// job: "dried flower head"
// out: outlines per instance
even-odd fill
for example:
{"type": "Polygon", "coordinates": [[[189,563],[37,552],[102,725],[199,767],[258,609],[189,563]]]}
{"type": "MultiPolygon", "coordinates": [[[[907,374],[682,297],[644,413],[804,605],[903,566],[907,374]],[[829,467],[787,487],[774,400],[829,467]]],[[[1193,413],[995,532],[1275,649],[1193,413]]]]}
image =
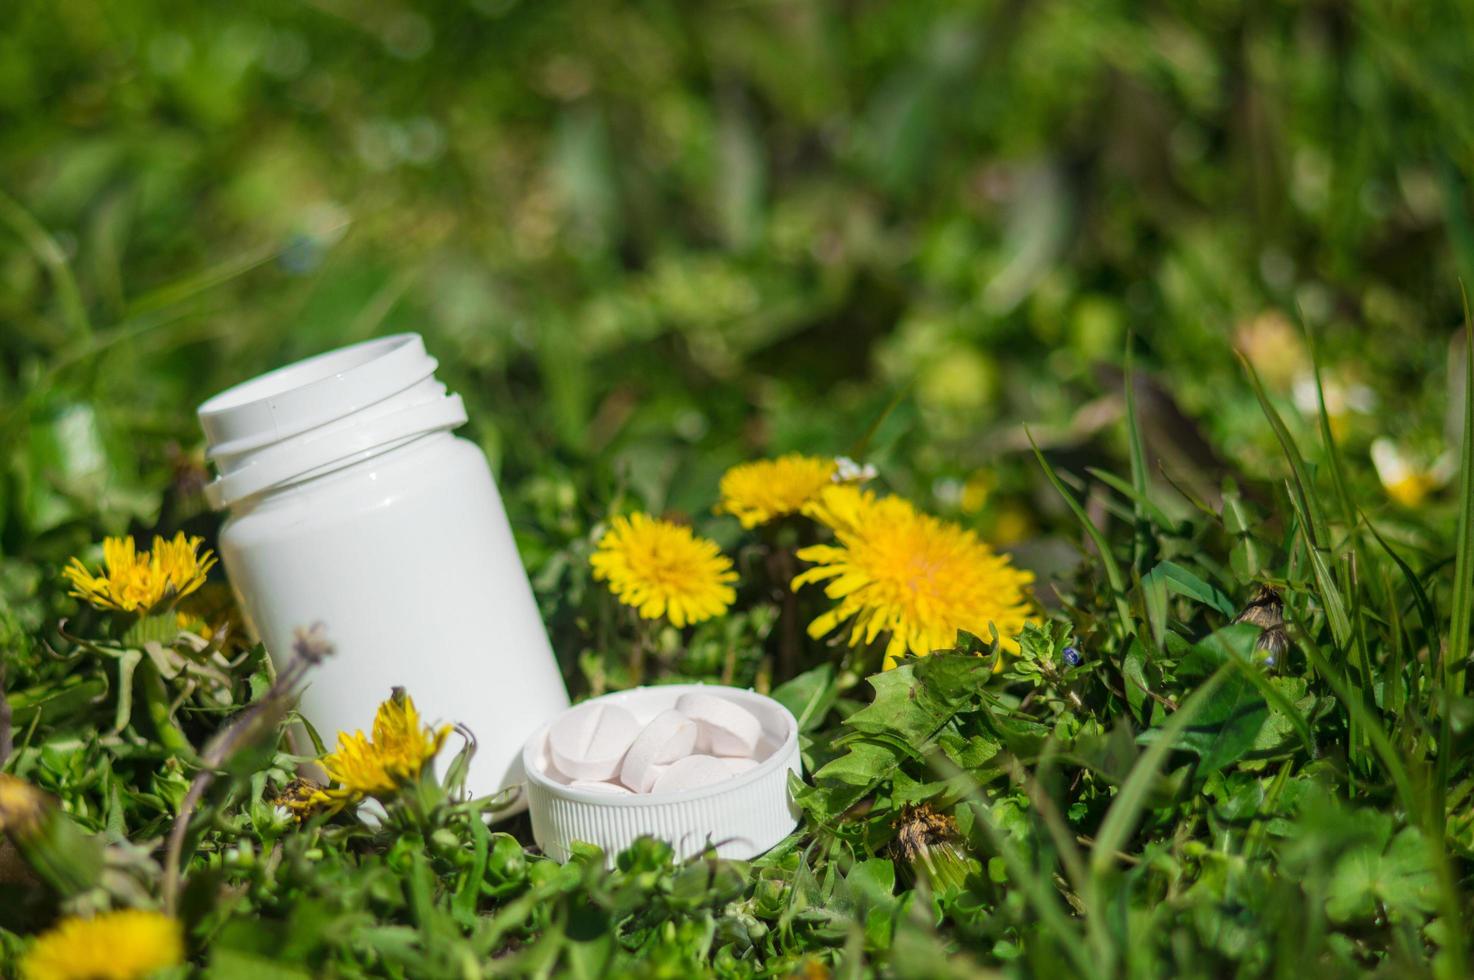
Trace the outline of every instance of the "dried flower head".
{"type": "Polygon", "coordinates": [[[308,627],[296,627],[293,636],[293,651],[305,664],[317,665],[324,659],[334,653],[335,647],[329,638],[325,624],[319,621],[308,627]]]}
{"type": "Polygon", "coordinates": [[[811,457],[795,453],[768,460],[761,460],[732,467],[722,477],[719,485],[720,501],[716,508],[717,512],[730,514],[738,518],[744,528],[751,528],[797,513],[825,487],[833,483],[839,466],[835,459],[811,457]]]}
{"type": "Polygon", "coordinates": [[[966,853],[954,819],[949,815],[937,812],[927,803],[905,806],[895,824],[896,835],[890,846],[891,853],[901,866],[908,868],[918,877],[924,876],[936,891],[946,891],[962,887],[969,872],[966,853]]]}
{"type": "Polygon", "coordinates": [[[1279,592],[1271,586],[1261,584],[1249,601],[1235,618],[1235,623],[1250,623],[1263,629],[1279,626],[1283,623],[1283,601],[1279,592]]]}
{"type": "Polygon", "coordinates": [[[1279,592],[1271,586],[1261,584],[1256,590],[1255,594],[1235,618],[1235,623],[1248,623],[1258,627],[1262,631],[1255,643],[1255,649],[1260,663],[1269,668],[1277,667],[1288,647],[1288,637],[1283,618],[1283,600],[1279,592]]]}
{"type": "Polygon", "coordinates": [[[664,616],[677,628],[723,614],[736,597],[731,584],[737,577],[731,562],[713,541],[697,536],[687,527],[640,514],[614,518],[590,559],[596,579],[605,581],[621,603],[634,608],[643,619],[654,619],[664,616]]]}
{"type": "Polygon", "coordinates": [[[402,788],[418,779],[425,765],[436,756],[453,727],[448,725],[436,729],[423,725],[412,700],[401,688],[395,688],[390,698],[378,707],[370,740],[360,731],[339,733],[336,750],[322,757],[320,764],[335,786],[314,792],[301,802],[303,807],[320,805],[327,809],[336,809],[370,796],[383,800],[390,798],[402,788]]]}
{"type": "Polygon", "coordinates": [[[74,556],[62,574],[73,586],[70,594],[100,609],[147,614],[161,605],[192,593],[204,584],[208,571],[216,562],[209,550],[201,552],[202,538],[190,537],[181,532],[169,540],[155,536],[150,550],[138,552],[131,537],[108,537],[103,541],[104,569],[96,575],[74,556]]]}
{"type": "Polygon", "coordinates": [[[815,565],[794,578],[793,587],[825,581],[825,594],[837,604],[810,624],[809,635],[820,638],[848,622],[851,645],[871,644],[881,633],[889,633],[885,665],[890,668],[907,651],[920,656],[957,645],[959,630],[986,637],[994,625],[1007,648],[1017,650],[1015,638],[1030,618],[1030,604],[1026,591],[1032,573],[1013,568],[1008,557],[997,554],[971,531],[919,512],[906,500],[894,496],[882,498],[850,485],[829,486],[805,512],[833,529],[836,542],[801,549],[796,556],[815,565]]]}
{"type": "Polygon", "coordinates": [[[182,927],[177,920],[157,912],[134,909],[124,909],[87,918],[71,917],[40,937],[22,960],[21,971],[26,980],[140,980],[162,969],[182,963],[184,956],[182,927]]]}
{"type": "Polygon", "coordinates": [[[291,780],[281,789],[271,801],[272,805],[286,809],[299,821],[303,821],[320,812],[324,812],[330,808],[331,801],[321,785],[312,780],[299,777],[291,780]]]}

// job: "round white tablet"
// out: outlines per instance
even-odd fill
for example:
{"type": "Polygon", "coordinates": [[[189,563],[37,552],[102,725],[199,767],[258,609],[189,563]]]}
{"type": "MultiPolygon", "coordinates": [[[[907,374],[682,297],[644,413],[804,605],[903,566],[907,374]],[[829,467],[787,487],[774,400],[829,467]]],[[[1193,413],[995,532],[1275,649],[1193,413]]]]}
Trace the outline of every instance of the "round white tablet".
{"type": "Polygon", "coordinates": [[[678,698],[675,709],[699,724],[700,732],[697,748],[701,751],[721,756],[741,757],[754,755],[763,734],[762,726],[756,716],[733,702],[715,695],[703,693],[688,693],[678,698]]]}
{"type": "Polygon", "coordinates": [[[724,760],[708,755],[692,755],[681,759],[665,767],[653,783],[650,792],[657,793],[680,792],[725,781],[733,777],[724,760]]]}
{"type": "Polygon", "coordinates": [[[757,759],[745,757],[725,757],[720,760],[727,766],[730,773],[735,776],[749,771],[757,767],[759,763],[757,759]]]}
{"type": "Polygon", "coordinates": [[[603,781],[579,780],[569,784],[569,788],[609,795],[632,795],[632,791],[617,782],[603,781]]]}
{"type": "Polygon", "coordinates": [[[673,710],[666,710],[655,716],[633,741],[626,754],[619,772],[619,780],[627,787],[639,793],[649,792],[657,773],[656,767],[673,762],[692,753],[698,736],[698,726],[683,714],[673,710]]]}
{"type": "Polygon", "coordinates": [[[613,704],[591,703],[568,712],[553,723],[548,734],[548,746],[553,766],[572,781],[585,780],[599,781],[613,777],[618,771],[626,752],[641,729],[639,723],[628,710],[613,704]]]}

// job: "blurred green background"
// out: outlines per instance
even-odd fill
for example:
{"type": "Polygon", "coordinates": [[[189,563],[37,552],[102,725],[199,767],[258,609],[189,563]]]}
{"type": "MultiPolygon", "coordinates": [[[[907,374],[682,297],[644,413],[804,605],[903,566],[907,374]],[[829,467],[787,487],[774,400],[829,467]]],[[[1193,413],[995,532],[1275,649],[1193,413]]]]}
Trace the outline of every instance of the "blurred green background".
{"type": "Polygon", "coordinates": [[[864,452],[893,487],[1006,543],[1030,538],[1050,520],[1021,423],[1068,464],[1118,460],[1122,353],[1133,334],[1151,454],[1208,492],[1225,472],[1272,473],[1271,441],[1232,349],[1243,349],[1284,404],[1306,411],[1307,356],[1299,319],[1317,336],[1337,430],[1373,487],[1372,442],[1381,436],[1422,481],[1403,504],[1436,503],[1446,472],[1449,343],[1459,330],[1459,280],[1474,275],[1472,9],[1456,2],[723,2],[218,3],[20,1],[0,17],[0,422],[6,459],[0,489],[0,546],[7,555],[58,560],[104,531],[188,522],[201,473],[194,407],[213,391],[299,357],[390,331],[422,331],[499,471],[531,562],[577,533],[623,487],[652,509],[707,514],[721,470],[740,459],[781,451],[864,452]]]}

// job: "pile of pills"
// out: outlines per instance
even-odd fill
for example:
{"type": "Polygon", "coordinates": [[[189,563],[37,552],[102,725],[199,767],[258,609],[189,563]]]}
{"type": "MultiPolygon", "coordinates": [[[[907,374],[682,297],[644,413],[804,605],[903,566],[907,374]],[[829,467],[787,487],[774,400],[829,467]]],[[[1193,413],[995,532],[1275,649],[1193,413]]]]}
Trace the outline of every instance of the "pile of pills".
{"type": "Polygon", "coordinates": [[[573,788],[615,795],[680,792],[724,781],[758,766],[763,748],[763,729],[758,717],[731,701],[712,694],[692,693],[681,695],[673,709],[662,711],[644,725],[629,710],[612,703],[591,703],[568,712],[551,726],[547,738],[548,755],[553,775],[573,788]]]}

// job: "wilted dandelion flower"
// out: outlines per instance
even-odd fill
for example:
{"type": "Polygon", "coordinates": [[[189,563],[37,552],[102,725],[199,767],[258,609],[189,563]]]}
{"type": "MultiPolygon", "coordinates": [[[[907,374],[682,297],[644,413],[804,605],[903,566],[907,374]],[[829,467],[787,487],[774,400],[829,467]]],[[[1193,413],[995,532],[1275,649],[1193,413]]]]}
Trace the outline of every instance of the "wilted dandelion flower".
{"type": "Polygon", "coordinates": [[[28,980],[139,980],[165,968],[182,963],[184,955],[182,928],[177,920],[153,911],[126,909],[86,918],[69,917],[36,941],[22,961],[22,975],[28,980]]]}
{"type": "Polygon", "coordinates": [[[103,541],[104,569],[95,575],[77,558],[73,558],[62,574],[73,586],[70,594],[100,609],[145,614],[164,602],[186,596],[200,588],[216,559],[210,551],[199,551],[204,539],[179,532],[171,541],[155,535],[151,550],[138,552],[131,537],[108,537],[103,541]]]}
{"type": "Polygon", "coordinates": [[[287,783],[270,802],[275,809],[284,810],[299,820],[305,820],[317,813],[333,809],[332,801],[320,785],[309,779],[297,777],[287,783]]]}
{"type": "Polygon", "coordinates": [[[835,459],[813,457],[792,453],[770,460],[761,460],[732,467],[723,476],[719,485],[720,501],[716,508],[717,512],[730,514],[738,518],[744,528],[750,528],[800,512],[804,505],[815,499],[823,488],[832,484],[840,466],[835,459]]]}
{"type": "Polygon", "coordinates": [[[892,854],[908,872],[918,878],[925,877],[933,890],[939,892],[955,891],[964,887],[968,874],[981,868],[969,859],[953,816],[936,811],[929,803],[904,806],[896,824],[896,835],[889,848],[892,854]]]}
{"type": "Polygon", "coordinates": [[[371,740],[360,731],[339,733],[336,750],[321,758],[320,763],[335,786],[303,794],[285,804],[296,810],[308,811],[320,807],[335,809],[370,796],[382,799],[391,796],[404,786],[418,779],[425,765],[435,757],[451,730],[449,724],[436,729],[423,725],[412,700],[401,688],[395,688],[390,698],[380,705],[375,716],[371,740]]]}
{"type": "Polygon", "coordinates": [[[805,511],[834,530],[836,542],[800,549],[797,557],[815,565],[794,578],[793,587],[826,581],[825,594],[838,603],[810,624],[809,635],[820,638],[848,622],[851,646],[871,643],[882,633],[890,634],[886,650],[887,669],[907,651],[919,655],[956,646],[960,630],[987,638],[993,624],[1007,647],[1016,649],[1015,638],[1029,619],[1029,602],[1025,589],[1033,575],[1015,568],[969,530],[917,511],[908,501],[894,496],[881,498],[852,486],[834,486],[805,511]]]}
{"type": "Polygon", "coordinates": [[[614,518],[590,559],[595,578],[607,582],[612,593],[624,604],[635,608],[642,618],[655,619],[665,615],[677,628],[723,614],[736,597],[731,584],[737,577],[731,562],[713,541],[694,535],[688,527],[640,514],[614,518]]]}

